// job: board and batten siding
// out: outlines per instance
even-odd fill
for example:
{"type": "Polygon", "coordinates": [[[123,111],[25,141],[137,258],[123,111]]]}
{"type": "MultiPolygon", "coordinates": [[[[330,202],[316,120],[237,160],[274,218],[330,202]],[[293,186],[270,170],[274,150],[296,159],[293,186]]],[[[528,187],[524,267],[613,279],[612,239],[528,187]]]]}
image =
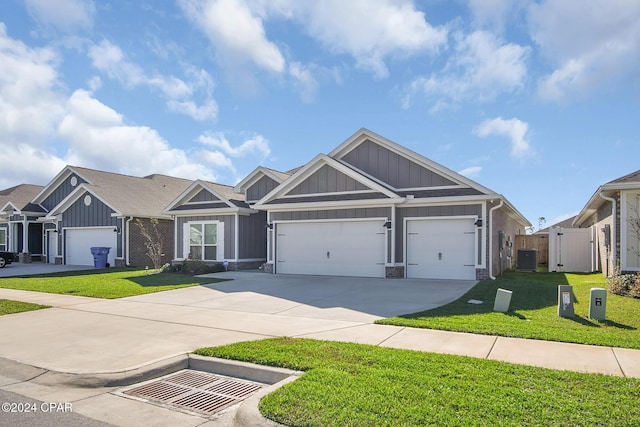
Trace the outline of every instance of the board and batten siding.
{"type": "Polygon", "coordinates": [[[235,215],[209,215],[205,216],[192,216],[178,217],[174,220],[177,222],[176,234],[177,250],[176,258],[180,259],[184,259],[185,255],[183,252],[184,224],[191,222],[196,222],[219,221],[224,224],[224,255],[225,259],[233,259],[235,256],[235,215]]]}
{"type": "Polygon", "coordinates": [[[323,193],[343,192],[369,190],[366,186],[341,172],[327,165],[324,165],[310,176],[290,191],[287,195],[303,195],[323,193]]]}
{"type": "Polygon", "coordinates": [[[114,212],[113,210],[93,195],[84,194],[77,200],[63,213],[62,222],[62,227],[88,227],[111,226],[116,227],[117,223],[116,218],[111,216],[114,212]],[[85,203],[85,197],[91,197],[91,201],[88,207],[85,203]]]}
{"type": "Polygon", "coordinates": [[[59,204],[66,197],[77,188],[77,186],[81,184],[87,182],[76,174],[72,174],[49,195],[41,204],[48,211],[49,211],[59,204]],[[71,180],[75,177],[77,181],[76,186],[71,185],[71,180]]]}
{"type": "Polygon", "coordinates": [[[342,160],[370,175],[396,188],[409,188],[432,187],[456,185],[456,183],[399,155],[388,149],[368,140],[362,143],[349,153],[342,157],[342,160]]]}
{"type": "Polygon", "coordinates": [[[396,262],[404,262],[404,236],[405,232],[404,227],[404,218],[422,218],[439,217],[462,216],[468,216],[475,215],[481,218],[482,214],[482,204],[471,204],[469,205],[428,206],[403,208],[398,208],[396,212],[395,231],[396,262]]]}
{"type": "Polygon", "coordinates": [[[195,196],[190,199],[189,202],[201,202],[216,201],[220,201],[220,199],[218,198],[213,194],[205,189],[200,190],[195,196]]]}
{"type": "Polygon", "coordinates": [[[279,183],[268,176],[264,176],[246,190],[246,199],[249,201],[256,201],[261,199],[267,194],[277,187],[279,183]]]}
{"type": "Polygon", "coordinates": [[[262,211],[251,215],[243,215],[239,216],[239,259],[266,259],[267,232],[266,229],[266,212],[262,211]]]}

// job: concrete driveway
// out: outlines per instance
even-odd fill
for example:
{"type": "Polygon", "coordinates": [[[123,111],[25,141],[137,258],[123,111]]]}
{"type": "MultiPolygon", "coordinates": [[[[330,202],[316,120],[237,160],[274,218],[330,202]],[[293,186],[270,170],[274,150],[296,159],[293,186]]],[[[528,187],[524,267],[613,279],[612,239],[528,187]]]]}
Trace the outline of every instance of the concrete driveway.
{"type": "Polygon", "coordinates": [[[17,276],[40,274],[46,274],[67,271],[92,269],[92,267],[88,266],[58,265],[49,263],[38,262],[26,263],[14,262],[0,269],[0,278],[4,277],[17,276]]]}
{"type": "MultiPolygon", "coordinates": [[[[386,280],[382,279],[271,275],[260,272],[228,272],[212,276],[234,280],[219,283],[112,300],[40,293],[0,288],[0,298],[52,305],[51,309],[0,317],[0,329],[7,332],[0,335],[0,357],[61,372],[108,372],[121,371],[198,348],[275,336],[312,336],[371,324],[376,319],[433,308],[458,298],[476,283],[471,281],[386,280]]],[[[377,327],[375,333],[392,334],[392,329],[377,327]]]]}

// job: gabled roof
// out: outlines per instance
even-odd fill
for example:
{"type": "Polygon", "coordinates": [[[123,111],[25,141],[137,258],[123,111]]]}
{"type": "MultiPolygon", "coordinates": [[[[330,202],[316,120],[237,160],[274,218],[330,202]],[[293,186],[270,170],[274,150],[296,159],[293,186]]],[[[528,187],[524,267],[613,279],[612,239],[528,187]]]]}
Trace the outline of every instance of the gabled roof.
{"type": "Polygon", "coordinates": [[[31,202],[36,195],[44,188],[43,186],[27,184],[21,184],[16,186],[0,191],[0,212],[6,212],[7,210],[21,212],[43,212],[43,210],[38,206],[31,205],[31,202]]]}
{"type": "Polygon", "coordinates": [[[638,170],[608,182],[600,186],[575,218],[572,224],[577,226],[598,210],[606,201],[603,197],[608,197],[620,190],[629,190],[640,189],[640,170],[638,170]]]}
{"type": "Polygon", "coordinates": [[[462,175],[411,150],[392,141],[365,128],[362,128],[355,133],[341,144],[329,153],[329,156],[336,159],[342,159],[355,149],[361,144],[369,140],[425,168],[434,172],[459,185],[468,187],[475,190],[480,193],[488,195],[497,195],[497,193],[462,175]]]}
{"type": "MultiPolygon", "coordinates": [[[[326,165],[351,178],[372,192],[380,193],[382,197],[394,200],[399,199],[398,195],[386,186],[354,170],[347,165],[323,154],[319,154],[307,164],[298,170],[288,179],[265,196],[253,206],[258,209],[272,201],[284,196],[309,177],[326,165]]],[[[324,193],[315,193],[316,196],[324,193]]]]}
{"type": "Polygon", "coordinates": [[[236,185],[233,190],[238,193],[244,193],[250,186],[254,184],[264,176],[268,177],[279,183],[282,183],[292,175],[292,173],[288,173],[277,171],[273,169],[267,168],[263,166],[260,166],[255,169],[236,185]]]}
{"type": "Polygon", "coordinates": [[[82,184],[51,210],[50,215],[55,215],[64,211],[79,198],[88,191],[115,211],[117,215],[128,216],[159,216],[167,204],[193,181],[159,174],[150,175],[145,177],[137,177],[73,166],[67,166],[61,173],[57,175],[45,189],[34,199],[34,203],[42,202],[50,194],[69,176],[74,173],[81,177],[87,182],[82,184]]]}
{"type": "Polygon", "coordinates": [[[244,194],[236,193],[233,187],[201,180],[195,180],[183,191],[162,209],[164,214],[168,214],[197,212],[201,214],[203,210],[210,211],[237,211],[250,208],[245,202],[244,194]],[[217,200],[213,202],[207,203],[198,202],[190,204],[189,201],[198,194],[201,190],[205,190],[212,194],[217,200]]]}

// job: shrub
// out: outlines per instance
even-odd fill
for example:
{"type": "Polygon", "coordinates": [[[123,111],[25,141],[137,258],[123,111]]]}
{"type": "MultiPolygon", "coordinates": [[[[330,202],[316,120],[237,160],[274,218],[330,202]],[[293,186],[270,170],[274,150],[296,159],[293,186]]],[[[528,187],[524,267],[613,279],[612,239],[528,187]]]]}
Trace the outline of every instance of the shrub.
{"type": "Polygon", "coordinates": [[[211,264],[207,264],[203,261],[199,260],[185,260],[182,265],[180,271],[185,274],[194,275],[207,274],[220,272],[227,271],[222,263],[211,264]]]}
{"type": "Polygon", "coordinates": [[[618,267],[617,267],[612,277],[608,279],[610,292],[620,295],[627,296],[631,296],[636,298],[640,298],[640,273],[631,273],[623,274],[618,267]]]}

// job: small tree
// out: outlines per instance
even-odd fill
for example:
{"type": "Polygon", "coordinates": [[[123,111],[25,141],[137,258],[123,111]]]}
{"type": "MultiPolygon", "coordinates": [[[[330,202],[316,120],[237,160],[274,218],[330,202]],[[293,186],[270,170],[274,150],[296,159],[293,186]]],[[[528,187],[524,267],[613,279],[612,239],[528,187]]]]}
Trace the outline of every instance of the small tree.
{"type": "Polygon", "coordinates": [[[145,240],[144,244],[147,250],[146,254],[150,258],[155,269],[160,269],[162,266],[162,261],[164,241],[163,240],[162,235],[159,229],[159,222],[157,218],[151,218],[148,225],[144,223],[141,219],[136,218],[135,223],[145,240]]]}

